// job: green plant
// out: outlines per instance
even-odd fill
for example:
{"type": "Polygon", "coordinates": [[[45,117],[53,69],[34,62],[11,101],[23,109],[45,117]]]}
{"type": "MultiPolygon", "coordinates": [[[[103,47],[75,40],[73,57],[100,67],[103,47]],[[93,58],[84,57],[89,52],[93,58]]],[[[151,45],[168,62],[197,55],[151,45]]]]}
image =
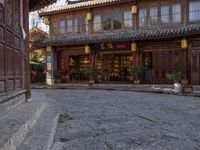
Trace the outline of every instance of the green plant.
{"type": "Polygon", "coordinates": [[[110,75],[111,71],[110,69],[104,69],[103,72],[104,75],[106,76],[110,75]]]}
{"type": "Polygon", "coordinates": [[[44,72],[44,67],[41,65],[43,64],[32,62],[30,64],[31,71],[34,71],[42,73],[44,72]]]}
{"type": "Polygon", "coordinates": [[[73,118],[69,116],[68,112],[64,112],[60,114],[58,120],[59,123],[63,123],[68,120],[72,120],[73,118]]]}
{"type": "Polygon", "coordinates": [[[181,74],[181,76],[183,79],[186,78],[187,70],[187,66],[188,68],[187,64],[178,64],[177,67],[177,72],[180,72],[181,74]]]}
{"type": "Polygon", "coordinates": [[[63,73],[63,71],[61,70],[55,70],[54,73],[54,78],[57,79],[61,79],[61,77],[63,73]]]}
{"type": "Polygon", "coordinates": [[[134,67],[130,68],[130,72],[131,76],[132,76],[137,79],[138,79],[140,74],[141,74],[143,70],[143,66],[141,65],[135,65],[137,66],[132,66],[134,67]]]}
{"type": "Polygon", "coordinates": [[[166,78],[174,82],[175,83],[179,83],[181,80],[181,72],[174,72],[170,73],[166,73],[166,78]]]}
{"type": "Polygon", "coordinates": [[[94,78],[96,75],[96,70],[92,67],[91,66],[86,68],[85,67],[83,74],[84,72],[84,76],[90,80],[94,80],[94,78]]]}

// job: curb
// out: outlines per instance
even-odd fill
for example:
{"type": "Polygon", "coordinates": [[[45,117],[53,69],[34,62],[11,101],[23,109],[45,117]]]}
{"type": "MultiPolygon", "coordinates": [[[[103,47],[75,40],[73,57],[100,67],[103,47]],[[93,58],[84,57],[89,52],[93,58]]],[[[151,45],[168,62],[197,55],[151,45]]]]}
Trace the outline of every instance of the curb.
{"type": "Polygon", "coordinates": [[[103,90],[120,91],[127,91],[134,92],[147,93],[164,94],[173,95],[182,96],[199,97],[200,97],[200,93],[193,93],[189,94],[181,93],[175,93],[171,91],[170,93],[170,91],[154,90],[148,90],[136,89],[129,87],[124,88],[122,87],[123,88],[115,87],[117,88],[111,87],[103,87],[105,88],[98,86],[100,87],[90,86],[70,86],[72,87],[64,86],[44,86],[42,87],[32,87],[32,89],[69,89],[84,90],[84,89],[91,90],[103,90]],[[127,88],[131,88],[132,89],[127,89],[127,88]]]}

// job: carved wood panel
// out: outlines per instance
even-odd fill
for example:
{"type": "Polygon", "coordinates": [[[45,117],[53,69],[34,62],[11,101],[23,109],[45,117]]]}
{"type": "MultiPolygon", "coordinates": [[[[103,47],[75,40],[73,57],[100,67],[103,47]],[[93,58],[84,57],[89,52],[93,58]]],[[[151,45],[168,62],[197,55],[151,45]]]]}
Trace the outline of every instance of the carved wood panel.
{"type": "Polygon", "coordinates": [[[6,12],[7,10],[6,14],[6,17],[7,25],[12,28],[13,22],[13,0],[7,0],[6,4],[7,6],[6,12]]]}
{"type": "Polygon", "coordinates": [[[5,69],[4,66],[4,60],[5,62],[4,55],[4,45],[2,44],[0,44],[0,78],[3,78],[5,74],[3,73],[5,73],[4,70],[5,69]]]}
{"type": "Polygon", "coordinates": [[[14,32],[15,30],[18,34],[20,30],[20,0],[15,0],[14,5],[14,15],[13,19],[14,23],[14,32]]]}
{"type": "Polygon", "coordinates": [[[4,6],[0,4],[0,93],[9,91],[14,90],[18,88],[22,88],[22,63],[23,65],[24,61],[22,58],[24,51],[21,50],[22,36],[20,26],[20,0],[5,0],[5,4],[4,6]]]}
{"type": "Polygon", "coordinates": [[[7,56],[7,61],[8,59],[7,64],[8,72],[8,76],[12,76],[13,78],[14,74],[14,68],[13,70],[14,66],[13,68],[14,62],[13,61],[14,55],[13,57],[14,53],[13,55],[13,49],[9,47],[6,48],[7,54],[6,52],[7,56]]]}
{"type": "Polygon", "coordinates": [[[0,4],[0,21],[2,21],[3,23],[4,19],[4,11],[3,6],[4,5],[0,4]]]}

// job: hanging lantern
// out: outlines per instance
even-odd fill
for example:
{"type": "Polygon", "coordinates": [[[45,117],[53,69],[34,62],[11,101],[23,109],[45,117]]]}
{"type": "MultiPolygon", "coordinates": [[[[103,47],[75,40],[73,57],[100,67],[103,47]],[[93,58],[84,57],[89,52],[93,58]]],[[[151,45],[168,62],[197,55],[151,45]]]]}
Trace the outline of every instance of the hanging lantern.
{"type": "Polygon", "coordinates": [[[184,39],[181,40],[181,48],[185,49],[188,48],[188,40],[184,38],[184,39]]]}
{"type": "Polygon", "coordinates": [[[137,51],[137,45],[134,41],[131,45],[131,51],[133,52],[137,51]]]}
{"type": "Polygon", "coordinates": [[[46,25],[49,25],[49,21],[48,17],[44,17],[43,19],[43,23],[46,25]]]}
{"type": "Polygon", "coordinates": [[[86,44],[84,53],[86,54],[90,54],[90,48],[88,44],[87,46],[86,44]]]}
{"type": "Polygon", "coordinates": [[[86,16],[86,17],[88,21],[92,20],[92,15],[89,11],[86,16]]]}
{"type": "Polygon", "coordinates": [[[131,9],[131,11],[133,15],[137,14],[137,6],[135,5],[133,5],[131,9]]]}

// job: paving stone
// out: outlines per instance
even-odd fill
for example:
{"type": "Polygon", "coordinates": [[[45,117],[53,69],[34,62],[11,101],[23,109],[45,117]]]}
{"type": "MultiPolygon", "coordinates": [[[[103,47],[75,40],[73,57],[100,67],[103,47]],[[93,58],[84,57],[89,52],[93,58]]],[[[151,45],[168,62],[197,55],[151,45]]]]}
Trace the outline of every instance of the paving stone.
{"type": "Polygon", "coordinates": [[[57,125],[59,115],[58,111],[49,104],[48,105],[46,111],[42,114],[34,126],[25,138],[25,140],[19,145],[17,149],[20,150],[49,150],[51,147],[53,143],[53,140],[57,125]]]}
{"type": "Polygon", "coordinates": [[[25,103],[15,108],[11,111],[1,117],[0,118],[0,150],[15,150],[18,144],[19,145],[21,143],[26,135],[34,125],[42,113],[46,108],[46,103],[43,101],[39,101],[35,100],[37,101],[33,101],[25,103]]]}
{"type": "Polygon", "coordinates": [[[46,96],[56,100],[56,103],[62,111],[66,111],[72,119],[68,120],[61,124],[58,124],[57,130],[54,141],[55,145],[53,146],[59,145],[56,150],[173,150],[198,150],[200,146],[200,118],[199,120],[200,112],[200,98],[171,95],[148,93],[141,93],[126,91],[96,90],[80,90],[75,89],[51,90],[41,90],[46,96]]]}

